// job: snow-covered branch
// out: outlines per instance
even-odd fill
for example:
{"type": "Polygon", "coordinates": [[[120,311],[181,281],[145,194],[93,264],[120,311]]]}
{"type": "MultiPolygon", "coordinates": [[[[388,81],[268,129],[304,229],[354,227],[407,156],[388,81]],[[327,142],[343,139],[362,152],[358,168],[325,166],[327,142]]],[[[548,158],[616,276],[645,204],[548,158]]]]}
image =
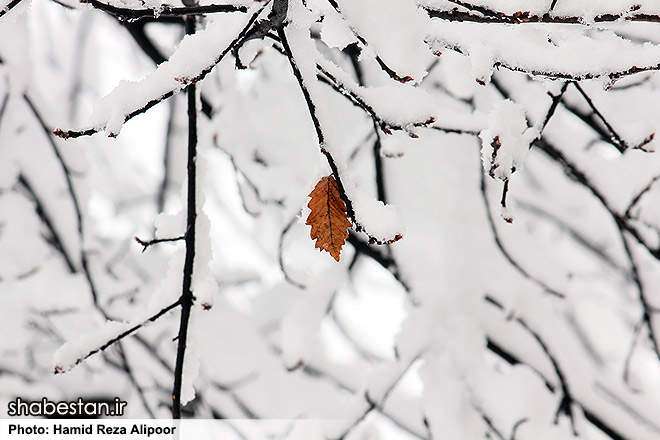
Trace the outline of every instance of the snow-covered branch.
{"type": "Polygon", "coordinates": [[[192,14],[206,14],[236,12],[248,12],[248,7],[229,4],[221,4],[199,5],[177,7],[165,4],[157,7],[147,8],[134,8],[119,6],[98,0],[81,0],[81,3],[87,3],[99,10],[114,16],[123,21],[136,21],[145,18],[176,17],[180,17],[192,14]]]}

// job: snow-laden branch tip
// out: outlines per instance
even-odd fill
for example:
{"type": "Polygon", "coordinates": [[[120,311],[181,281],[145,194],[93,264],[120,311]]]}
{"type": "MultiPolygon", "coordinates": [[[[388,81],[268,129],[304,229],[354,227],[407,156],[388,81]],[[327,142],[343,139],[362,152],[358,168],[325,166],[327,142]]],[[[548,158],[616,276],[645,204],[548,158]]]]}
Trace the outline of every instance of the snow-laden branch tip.
{"type": "Polygon", "coordinates": [[[148,317],[135,319],[131,322],[127,322],[107,321],[102,328],[94,332],[85,335],[75,340],[67,342],[60,347],[53,355],[53,362],[55,374],[67,372],[84,360],[97,353],[106,349],[115,343],[132,334],[147,324],[154,321],[180,305],[181,301],[180,299],[148,317]]]}
{"type": "Polygon", "coordinates": [[[140,81],[133,82],[123,81],[108,95],[101,99],[96,105],[87,128],[76,130],[56,129],[53,133],[65,139],[91,135],[105,130],[109,136],[114,137],[118,135],[124,123],[133,117],[144,112],[158,103],[181,91],[189,84],[200,81],[229,53],[244,42],[246,36],[267,4],[252,8],[252,14],[232,13],[210,22],[206,28],[193,35],[186,36],[169,60],[159,65],[156,70],[140,81]]]}
{"type": "Polygon", "coordinates": [[[485,171],[492,177],[505,181],[509,179],[512,172],[523,167],[532,141],[538,136],[538,129],[528,126],[523,108],[518,104],[510,100],[503,100],[496,104],[489,116],[488,127],[479,133],[482,143],[482,158],[485,171]]]}
{"type": "Polygon", "coordinates": [[[494,68],[500,67],[541,77],[579,81],[590,79],[601,78],[611,82],[623,77],[642,72],[660,70],[660,45],[650,43],[640,44],[624,38],[609,30],[598,30],[591,32],[584,28],[553,27],[538,25],[531,25],[524,27],[498,26],[484,26],[478,23],[463,23],[434,20],[428,42],[434,50],[451,49],[470,56],[473,68],[473,77],[480,84],[488,84],[494,68]],[[615,52],[618,56],[610,56],[615,52]]]}

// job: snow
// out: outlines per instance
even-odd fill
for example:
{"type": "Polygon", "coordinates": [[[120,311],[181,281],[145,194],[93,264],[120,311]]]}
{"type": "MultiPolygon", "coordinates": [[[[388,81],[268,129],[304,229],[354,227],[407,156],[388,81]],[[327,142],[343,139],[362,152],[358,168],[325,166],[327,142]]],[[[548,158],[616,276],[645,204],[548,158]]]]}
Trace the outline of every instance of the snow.
{"type": "Polygon", "coordinates": [[[197,378],[200,368],[200,341],[198,333],[198,323],[199,315],[202,311],[202,306],[194,305],[191,310],[190,319],[188,325],[188,332],[185,345],[185,351],[182,375],[181,404],[185,405],[194,399],[196,395],[194,386],[194,382],[197,378]]]}
{"type": "Polygon", "coordinates": [[[342,286],[346,281],[345,275],[341,265],[337,265],[326,273],[318,280],[316,285],[311,287],[311,293],[302,301],[297,302],[283,317],[281,333],[282,347],[285,363],[288,368],[294,368],[300,363],[305,363],[312,355],[316,351],[322,318],[336,289],[342,286]]]}
{"type": "MultiPolygon", "coordinates": [[[[331,153],[336,164],[346,192],[350,200],[365,207],[365,212],[355,214],[365,221],[364,226],[369,234],[382,241],[392,240],[401,233],[402,227],[393,208],[377,203],[366,201],[360,189],[351,184],[346,172],[346,151],[341,150],[339,136],[340,128],[331,112],[327,106],[316,104],[314,110],[324,137],[322,147],[331,153]]],[[[301,24],[287,27],[285,31],[288,39],[292,54],[301,73],[304,85],[308,90],[313,101],[320,99],[322,103],[327,92],[320,87],[316,77],[316,61],[318,54],[313,42],[309,37],[309,29],[301,24]]],[[[289,6],[295,16],[305,17],[307,24],[311,24],[311,15],[293,1],[289,6]]],[[[339,69],[335,66],[332,71],[336,73],[339,69]]],[[[419,96],[426,96],[424,92],[420,91],[419,96]]],[[[422,111],[426,110],[423,106],[422,111]]]]}
{"type": "MultiPolygon", "coordinates": [[[[652,14],[657,13],[660,9],[654,2],[641,3],[634,0],[615,0],[604,2],[597,0],[580,0],[570,1],[558,0],[551,10],[552,0],[481,0],[475,1],[471,0],[461,2],[475,8],[484,7],[491,11],[497,11],[509,15],[513,15],[519,12],[528,12],[533,15],[542,15],[547,13],[553,17],[581,17],[585,23],[592,23],[595,16],[610,14],[630,14],[634,12],[652,14]]],[[[417,3],[423,6],[441,10],[450,10],[457,7],[457,3],[450,0],[421,0],[417,3]]],[[[468,10],[472,7],[460,7],[461,10],[468,10]]]]}
{"type": "MultiPolygon", "coordinates": [[[[268,431],[283,438],[335,438],[355,424],[345,438],[499,438],[483,420],[487,416],[503,438],[600,440],[605,434],[591,421],[594,417],[627,439],[659,439],[660,365],[648,339],[640,296],[658,305],[658,261],[624,226],[652,249],[657,245],[659,185],[653,184],[626,217],[630,203],[660,172],[658,156],[640,151],[618,152],[598,118],[590,127],[591,108],[571,84],[543,132],[544,142],[529,148],[563,82],[546,80],[556,74],[600,75],[657,62],[656,23],[591,23],[595,14],[628,10],[632,1],[559,0],[550,16],[578,16],[584,24],[486,25],[429,20],[418,6],[466,10],[450,0],[342,2],[338,14],[326,0],[289,1],[288,38],[316,108],[325,142],[319,145],[306,103],[278,42],[253,39],[242,54],[249,69],[237,72],[232,61],[221,63],[198,86],[214,111],[212,118],[200,117],[199,183],[193,311],[184,371],[184,401],[193,398],[194,417],[289,418],[268,431]],[[390,246],[372,246],[378,260],[346,243],[339,263],[315,250],[301,210],[314,183],[331,172],[320,147],[332,153],[358,219],[373,236],[385,239],[405,232],[405,238],[390,246]],[[372,116],[317,79],[318,65],[374,111],[393,134],[374,130],[372,116]],[[363,35],[360,84],[343,46],[357,40],[356,32],[363,35]],[[377,134],[382,143],[380,162],[387,204],[376,201],[374,153],[377,134]],[[503,182],[510,179],[508,207],[516,206],[516,222],[508,225],[499,216],[503,182]],[[563,398],[558,367],[573,399],[573,420],[556,410],[563,398]],[[415,76],[404,85],[392,79],[375,60],[376,54],[398,74],[415,76]],[[323,417],[324,423],[305,429],[297,419],[323,417]],[[519,362],[513,366],[493,349],[496,345],[519,362]],[[564,157],[562,162],[548,153],[548,144],[564,157]],[[369,413],[365,392],[378,406],[369,413]],[[502,146],[491,150],[495,135],[502,146]],[[490,180],[491,159],[497,165],[490,180]]],[[[103,356],[92,356],[66,375],[52,375],[51,353],[65,371],[78,357],[176,301],[180,297],[184,243],[155,244],[143,252],[132,236],[170,238],[184,234],[186,119],[181,95],[172,107],[160,106],[129,122],[118,139],[95,137],[58,142],[80,200],[85,235],[81,237],[66,181],[48,139],[21,95],[26,91],[46,121],[78,121],[119,77],[130,81],[154,69],[126,32],[119,33],[116,21],[99,13],[86,34],[79,14],[46,0],[33,0],[33,10],[19,18],[17,27],[0,17],[0,58],[0,97],[12,93],[0,123],[0,320],[10,337],[0,341],[1,405],[16,396],[64,398],[121,394],[135,418],[170,416],[160,405],[171,386],[179,313],[166,314],[120,344],[133,375],[114,368],[103,356]],[[74,264],[73,272],[49,238],[48,218],[74,264]],[[89,282],[77,263],[84,249],[98,298],[92,302],[89,282]],[[168,170],[163,214],[157,201],[164,169],[168,170]],[[30,182],[44,212],[17,180],[20,175],[30,182]],[[165,141],[172,146],[167,165],[163,163],[165,141]]],[[[579,84],[612,126],[630,144],[658,130],[657,74],[632,75],[604,91],[602,79],[579,84]]],[[[219,14],[198,37],[186,39],[164,72],[201,67],[195,56],[211,61],[232,36],[220,29],[226,23],[235,34],[243,17],[219,14]]],[[[116,104],[106,100],[102,125],[130,110],[120,95],[137,90],[134,103],[181,85],[152,72],[145,80],[119,86],[116,104]]],[[[473,5],[543,14],[550,8],[550,0],[474,0],[473,5]]],[[[168,55],[181,28],[149,25],[148,36],[168,55]]],[[[233,422],[234,432],[257,433],[252,420],[233,422]]],[[[645,1],[640,10],[652,14],[660,5],[645,1]]]]}
{"type": "Polygon", "coordinates": [[[400,84],[393,81],[381,86],[361,87],[344,71],[335,64],[324,59],[317,58],[317,62],[337,79],[339,84],[362,99],[368,106],[372,108],[380,118],[389,123],[400,126],[407,126],[416,123],[423,123],[434,117],[438,109],[433,97],[427,91],[408,85],[400,84]]]}
{"type": "Polygon", "coordinates": [[[429,28],[430,21],[426,13],[418,9],[413,0],[338,0],[338,4],[341,12],[357,33],[363,36],[369,44],[390,68],[401,78],[410,77],[417,83],[426,75],[426,68],[431,55],[424,41],[429,28]]]}
{"type": "Polygon", "coordinates": [[[33,72],[32,60],[25,54],[30,54],[29,41],[28,35],[29,31],[27,17],[24,13],[30,6],[30,1],[23,0],[18,6],[14,8],[5,16],[1,17],[3,24],[0,28],[0,52],[3,61],[2,65],[3,71],[7,72],[7,76],[3,75],[3,82],[8,81],[11,94],[17,96],[21,95],[30,81],[32,76],[30,72],[33,72]]]}
{"type": "Polygon", "coordinates": [[[356,42],[357,40],[355,36],[350,30],[342,16],[336,13],[326,13],[323,20],[321,34],[321,38],[329,47],[334,48],[343,49],[350,44],[356,42]]]}
{"type": "Polygon", "coordinates": [[[184,88],[189,81],[197,77],[201,72],[214,66],[226,52],[229,45],[236,35],[247,23],[251,14],[231,13],[209,22],[206,28],[184,38],[176,51],[169,60],[160,64],[156,70],[140,81],[122,81],[112,92],[96,104],[88,126],[103,129],[110,135],[117,136],[127,116],[139,109],[146,103],[159,99],[169,93],[177,93],[184,88]]]}
{"type": "Polygon", "coordinates": [[[214,257],[210,228],[211,224],[209,217],[205,210],[206,203],[206,196],[204,190],[207,184],[208,162],[206,158],[206,150],[203,149],[199,154],[196,162],[197,166],[197,192],[196,196],[197,206],[196,228],[195,235],[195,256],[193,270],[192,290],[198,304],[205,309],[212,308],[218,290],[218,286],[216,281],[212,275],[210,267],[214,257]]]}
{"type": "Polygon", "coordinates": [[[469,47],[468,52],[470,56],[470,61],[472,65],[471,73],[476,82],[481,85],[485,85],[489,83],[493,72],[494,58],[491,50],[480,40],[475,40],[469,47]]]}
{"type": "Polygon", "coordinates": [[[130,328],[130,324],[125,322],[107,321],[103,326],[92,333],[80,336],[74,341],[70,341],[61,346],[53,355],[52,362],[57,372],[65,372],[74,367],[79,360],[91,351],[96,350],[102,345],[108,341],[115,338],[125,331],[130,328]]]}
{"type": "Polygon", "coordinates": [[[360,224],[368,225],[369,232],[383,241],[395,240],[397,236],[403,236],[405,232],[403,221],[401,216],[396,207],[390,204],[386,204],[374,198],[365,196],[364,194],[357,192],[352,194],[353,201],[353,206],[356,212],[356,218],[360,224]]]}
{"type": "Polygon", "coordinates": [[[513,169],[517,170],[523,168],[532,140],[539,134],[537,129],[528,127],[524,111],[520,105],[510,100],[503,100],[496,104],[489,116],[488,127],[480,132],[479,136],[482,142],[482,159],[485,172],[491,174],[498,179],[506,181],[511,175],[513,169]]]}
{"type": "Polygon", "coordinates": [[[641,68],[653,67],[660,63],[660,46],[649,42],[641,44],[627,40],[610,30],[603,29],[596,32],[588,32],[583,28],[566,25],[544,25],[530,24],[523,26],[497,25],[482,26],[478,23],[465,23],[451,22],[438,19],[432,21],[431,44],[434,49],[443,51],[447,49],[458,50],[473,57],[473,74],[477,80],[488,80],[489,60],[507,68],[528,72],[535,75],[583,78],[592,77],[603,77],[625,71],[634,66],[641,68]],[[617,52],[617,57],[609,56],[613,52],[617,52]]]}

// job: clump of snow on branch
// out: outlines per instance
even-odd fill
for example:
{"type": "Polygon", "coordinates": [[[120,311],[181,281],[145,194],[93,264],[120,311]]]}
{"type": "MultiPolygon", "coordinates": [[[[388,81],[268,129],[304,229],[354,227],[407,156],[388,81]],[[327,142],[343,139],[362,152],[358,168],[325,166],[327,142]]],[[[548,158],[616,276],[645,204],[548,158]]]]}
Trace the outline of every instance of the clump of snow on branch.
{"type": "Polygon", "coordinates": [[[177,93],[202,72],[212,67],[241,29],[247,22],[249,14],[239,13],[235,14],[227,14],[220,19],[210,21],[207,27],[192,35],[187,35],[180,44],[177,50],[167,61],[160,64],[157,69],[141,81],[122,81],[112,92],[97,103],[91,116],[90,127],[104,129],[110,135],[115,136],[119,133],[126,118],[133,112],[141,108],[147,103],[158,99],[171,92],[177,93]]]}
{"type": "Polygon", "coordinates": [[[383,85],[367,87],[363,87],[357,84],[353,78],[345,71],[332,62],[325,59],[317,53],[317,63],[337,80],[338,84],[357,96],[376,113],[378,117],[387,123],[403,127],[416,123],[423,123],[436,116],[438,110],[436,102],[430,94],[426,91],[408,84],[401,84],[397,82],[391,81],[383,85]]]}
{"type": "Polygon", "coordinates": [[[476,40],[470,45],[469,50],[470,59],[472,66],[471,74],[480,85],[485,85],[489,83],[493,72],[493,68],[494,60],[492,52],[486,45],[479,40],[476,40]]]}
{"type": "Polygon", "coordinates": [[[202,310],[201,306],[195,304],[191,309],[185,348],[186,349],[182,374],[181,399],[181,404],[184,405],[193,400],[196,394],[194,386],[194,382],[198,375],[200,367],[200,348],[199,327],[198,323],[200,314],[202,310]]]}
{"type": "Polygon", "coordinates": [[[485,171],[492,177],[505,181],[509,179],[512,172],[523,167],[528,154],[531,141],[538,135],[538,129],[528,127],[524,110],[520,105],[510,100],[503,100],[496,104],[489,116],[488,127],[480,132],[479,136],[482,142],[482,158],[485,171]]]}
{"type": "Polygon", "coordinates": [[[353,200],[353,204],[356,214],[356,218],[358,222],[368,228],[369,233],[384,242],[395,240],[397,236],[404,236],[405,229],[402,217],[396,206],[390,204],[386,204],[372,197],[367,196],[360,192],[352,194],[353,200]]]}
{"type": "Polygon", "coordinates": [[[357,41],[355,34],[350,29],[348,25],[340,15],[331,11],[327,11],[324,16],[321,31],[321,38],[325,44],[332,48],[344,49],[348,45],[357,41]]]}
{"type": "Polygon", "coordinates": [[[211,223],[208,215],[205,210],[208,167],[208,162],[204,150],[199,153],[197,160],[197,189],[196,200],[197,204],[196,215],[195,254],[193,273],[192,287],[197,303],[203,308],[207,310],[213,306],[215,296],[218,291],[218,285],[210,270],[210,265],[214,257],[213,248],[211,237],[211,223]]]}
{"type": "Polygon", "coordinates": [[[496,24],[485,26],[479,23],[462,23],[443,20],[433,20],[431,44],[434,49],[440,51],[447,49],[457,50],[464,54],[475,55],[473,71],[480,74],[485,73],[488,60],[508,68],[540,75],[581,78],[602,77],[626,71],[633,66],[637,68],[650,68],[660,63],[660,46],[649,42],[641,44],[629,39],[625,39],[610,30],[600,29],[592,33],[581,27],[569,27],[558,25],[548,25],[526,24],[522,26],[511,26],[496,24]],[[616,53],[616,58],[610,55],[616,53]]]}
{"type": "Polygon", "coordinates": [[[338,0],[339,10],[351,24],[355,31],[364,37],[370,46],[399,77],[419,81],[426,75],[426,70],[431,53],[424,41],[429,29],[430,20],[427,14],[417,8],[413,0],[338,0]]]}

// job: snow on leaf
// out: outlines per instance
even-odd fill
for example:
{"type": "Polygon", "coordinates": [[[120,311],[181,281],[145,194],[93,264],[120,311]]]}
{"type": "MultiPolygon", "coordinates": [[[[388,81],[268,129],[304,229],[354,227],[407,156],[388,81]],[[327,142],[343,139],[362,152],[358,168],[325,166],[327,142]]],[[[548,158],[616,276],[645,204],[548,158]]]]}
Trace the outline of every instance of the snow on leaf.
{"type": "Polygon", "coordinates": [[[336,261],[339,261],[341,250],[345,241],[348,236],[348,229],[351,225],[346,213],[347,212],[345,204],[340,195],[338,186],[333,176],[326,176],[319,180],[315,187],[309,195],[311,199],[308,204],[311,211],[307,219],[306,224],[312,226],[310,234],[311,238],[316,241],[315,247],[329,252],[336,261]]]}

